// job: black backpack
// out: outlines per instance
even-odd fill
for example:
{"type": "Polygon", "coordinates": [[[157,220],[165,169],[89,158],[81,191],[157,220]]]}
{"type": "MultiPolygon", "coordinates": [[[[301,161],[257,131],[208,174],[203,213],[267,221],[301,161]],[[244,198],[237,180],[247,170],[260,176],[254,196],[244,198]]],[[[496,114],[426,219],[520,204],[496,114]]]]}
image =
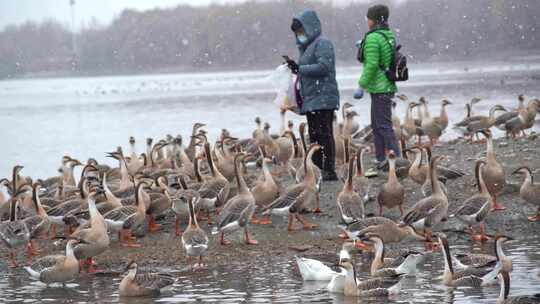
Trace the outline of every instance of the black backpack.
{"type": "MultiPolygon", "coordinates": [[[[402,45],[397,45],[394,49],[394,57],[390,64],[389,68],[385,68],[381,63],[380,67],[385,73],[388,79],[394,82],[403,81],[407,81],[409,77],[408,74],[407,59],[405,55],[400,52],[402,45]]],[[[357,55],[357,59],[361,62],[363,62],[363,55],[364,39],[362,42],[357,55]]],[[[373,33],[377,33],[383,36],[387,42],[391,45],[388,37],[383,33],[379,31],[373,31],[373,33]]]]}

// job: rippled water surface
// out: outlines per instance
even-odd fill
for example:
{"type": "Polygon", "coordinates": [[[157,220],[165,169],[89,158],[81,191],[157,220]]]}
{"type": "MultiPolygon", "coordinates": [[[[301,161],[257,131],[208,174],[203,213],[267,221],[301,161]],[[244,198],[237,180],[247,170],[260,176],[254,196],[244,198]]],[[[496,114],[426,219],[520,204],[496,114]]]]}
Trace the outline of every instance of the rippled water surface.
{"type": "MultiPolygon", "coordinates": [[[[494,303],[499,293],[498,285],[486,287],[481,289],[465,288],[454,289],[443,286],[439,278],[443,272],[442,256],[440,252],[427,254],[422,262],[416,277],[405,278],[401,293],[393,299],[383,299],[361,300],[328,293],[325,289],[326,283],[310,282],[302,282],[294,261],[281,256],[261,256],[256,266],[249,267],[241,264],[234,264],[193,272],[171,273],[179,279],[175,285],[157,298],[119,298],[117,289],[121,278],[116,276],[92,276],[84,275],[75,283],[68,284],[67,288],[55,287],[47,287],[40,283],[30,281],[22,269],[0,269],[0,299],[14,303],[31,303],[44,302],[59,303],[63,301],[71,303],[95,302],[106,303],[146,303],[150,302],[173,303],[213,302],[218,303],[308,303],[488,303],[494,303]]],[[[505,244],[505,253],[512,259],[514,269],[511,275],[511,295],[528,295],[540,292],[540,278],[536,275],[540,269],[540,238],[535,236],[526,239],[505,244]]],[[[462,242],[451,246],[454,251],[469,251],[491,253],[493,243],[488,243],[485,247],[471,246],[469,242],[462,242]]],[[[357,270],[359,276],[364,277],[368,271],[368,265],[358,265],[357,270]]],[[[332,253],[323,259],[329,262],[335,262],[332,253]]],[[[166,272],[167,268],[153,270],[166,272]]]]}
{"type": "MultiPolygon", "coordinates": [[[[25,166],[23,173],[36,177],[46,177],[56,174],[62,155],[68,154],[83,161],[92,156],[100,161],[107,161],[104,152],[113,150],[120,145],[127,146],[128,137],[134,135],[138,141],[137,148],[139,153],[143,151],[146,137],[162,138],[167,133],[188,136],[192,125],[196,121],[207,122],[210,135],[214,136],[223,128],[229,129],[237,137],[247,137],[254,128],[253,120],[256,115],[271,123],[273,132],[279,131],[279,116],[273,101],[274,95],[272,87],[266,78],[271,71],[244,72],[122,76],[15,80],[0,81],[0,134],[2,141],[0,152],[0,177],[9,175],[10,168],[17,163],[25,166]]],[[[484,100],[474,108],[476,113],[486,113],[495,102],[512,108],[517,105],[516,95],[523,92],[528,97],[540,97],[540,59],[536,57],[521,57],[502,62],[464,62],[420,64],[411,66],[411,81],[399,85],[400,90],[415,99],[423,95],[432,101],[430,107],[432,113],[438,113],[440,100],[447,97],[455,103],[448,108],[451,121],[459,121],[464,115],[463,105],[476,95],[484,100]]],[[[359,67],[352,66],[338,68],[338,80],[343,101],[352,101],[351,95],[359,75],[359,67]]],[[[359,115],[358,119],[361,126],[369,125],[369,102],[367,98],[354,104],[359,115]]],[[[455,132],[448,130],[442,140],[456,136],[455,132]]],[[[399,102],[398,109],[402,118],[405,104],[399,102]]],[[[287,119],[299,121],[300,117],[290,114],[287,119]]]]}

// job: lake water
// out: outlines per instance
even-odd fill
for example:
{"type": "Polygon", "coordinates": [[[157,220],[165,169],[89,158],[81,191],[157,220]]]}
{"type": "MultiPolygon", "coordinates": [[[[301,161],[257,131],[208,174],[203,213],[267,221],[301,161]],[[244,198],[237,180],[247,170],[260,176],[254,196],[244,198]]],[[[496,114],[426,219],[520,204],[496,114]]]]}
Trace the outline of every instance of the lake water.
{"type": "MultiPolygon", "coordinates": [[[[265,121],[269,121],[276,131],[279,127],[279,117],[276,107],[272,102],[275,93],[266,78],[271,71],[263,71],[186,74],[15,80],[0,81],[0,133],[2,141],[0,168],[0,177],[9,176],[12,165],[21,164],[25,166],[23,173],[35,177],[46,177],[56,174],[62,155],[68,154],[83,161],[90,157],[110,163],[104,152],[114,150],[118,145],[127,146],[128,137],[134,135],[138,141],[138,151],[143,152],[145,137],[162,138],[166,133],[188,136],[193,122],[205,122],[212,138],[223,128],[229,129],[236,137],[247,137],[254,127],[253,118],[258,115],[265,121]]],[[[463,105],[476,95],[484,100],[474,108],[476,113],[486,113],[493,104],[498,103],[510,107],[516,107],[518,94],[523,93],[530,98],[540,96],[540,57],[520,57],[501,62],[466,62],[417,64],[411,67],[411,81],[400,86],[400,91],[414,99],[425,95],[431,102],[431,112],[439,111],[438,101],[447,97],[455,103],[449,107],[450,120],[455,122],[464,116],[463,105]]],[[[303,283],[295,268],[294,262],[282,256],[261,258],[259,268],[247,269],[241,265],[222,266],[197,273],[178,273],[179,281],[171,291],[154,300],[160,302],[279,303],[312,302],[327,303],[348,303],[356,301],[327,293],[323,284],[303,283]]],[[[120,278],[83,276],[68,288],[46,288],[37,282],[30,282],[22,269],[4,269],[0,270],[0,295],[3,300],[16,303],[45,302],[119,302],[117,290],[120,278]]],[[[455,289],[444,288],[436,278],[442,273],[441,254],[427,255],[418,277],[407,279],[403,292],[395,301],[411,303],[493,303],[499,292],[498,286],[484,288],[480,291],[465,288],[455,289]]],[[[506,252],[514,261],[512,295],[529,294],[540,291],[540,283],[533,271],[537,272],[540,264],[540,237],[531,235],[528,239],[506,245],[506,252]]],[[[356,86],[359,71],[358,67],[342,67],[337,71],[343,101],[352,101],[351,95],[356,86]]],[[[364,100],[355,102],[361,126],[369,124],[369,101],[364,100]]],[[[125,303],[147,303],[149,299],[139,300],[129,299],[125,303]]],[[[442,139],[449,139],[457,135],[450,129],[442,139]]],[[[298,122],[302,118],[289,113],[288,118],[298,122]]],[[[465,250],[469,245],[464,242],[457,245],[465,250]]],[[[402,116],[404,104],[400,103],[398,108],[402,116]]]]}
{"type": "MultiPolygon", "coordinates": [[[[197,121],[206,123],[211,136],[215,136],[223,128],[229,129],[237,137],[247,137],[254,128],[253,117],[258,116],[272,124],[275,133],[279,130],[279,115],[272,101],[275,94],[267,78],[272,70],[263,71],[151,75],[69,78],[9,80],[0,82],[0,134],[2,141],[2,148],[0,152],[0,176],[9,176],[11,167],[18,163],[25,166],[23,173],[35,177],[47,177],[56,174],[62,156],[66,154],[84,161],[89,157],[108,162],[103,152],[115,150],[118,145],[126,147],[129,136],[135,136],[139,153],[143,151],[146,137],[161,138],[168,134],[181,134],[186,138],[190,133],[192,124],[197,121]]],[[[540,57],[518,57],[504,62],[492,62],[488,65],[478,62],[431,63],[412,65],[411,70],[411,80],[399,86],[401,91],[414,99],[425,95],[431,102],[430,110],[438,114],[440,100],[447,97],[455,103],[448,107],[451,121],[457,121],[464,116],[463,104],[476,95],[484,99],[475,108],[475,113],[485,113],[494,102],[515,108],[518,93],[524,93],[528,97],[540,97],[540,57]]],[[[360,69],[355,66],[338,68],[338,79],[343,101],[353,101],[351,91],[355,88],[360,69]]],[[[354,102],[360,125],[369,125],[369,99],[354,102]]],[[[287,118],[297,122],[303,118],[289,113],[287,118]]],[[[443,140],[457,135],[450,130],[444,135],[443,140]]],[[[399,103],[399,113],[402,118],[405,103],[399,103]]]]}
{"type": "MultiPolygon", "coordinates": [[[[325,290],[326,283],[312,282],[303,282],[296,268],[295,262],[283,256],[261,256],[258,267],[249,268],[239,263],[226,266],[215,267],[195,272],[176,272],[170,269],[152,269],[156,271],[168,271],[179,278],[172,288],[156,298],[145,298],[135,299],[118,297],[118,287],[121,277],[116,276],[91,276],[83,274],[77,282],[69,284],[67,288],[55,287],[48,287],[38,282],[30,281],[23,269],[0,269],[0,297],[11,303],[83,303],[88,302],[111,303],[194,303],[317,303],[443,303],[447,304],[470,303],[494,303],[499,294],[498,285],[476,289],[465,287],[455,289],[443,286],[439,278],[443,272],[442,256],[440,252],[426,254],[416,277],[404,278],[401,294],[391,299],[375,299],[367,301],[329,293],[325,290]]],[[[511,275],[511,295],[531,295],[540,291],[540,278],[536,276],[540,266],[540,237],[534,236],[503,245],[506,253],[513,262],[514,269],[511,275]]],[[[492,253],[493,244],[489,243],[485,247],[473,246],[468,240],[451,245],[452,250],[492,253]]],[[[365,278],[369,270],[369,265],[361,265],[357,270],[359,277],[365,278]]],[[[322,259],[332,263],[336,263],[334,253],[330,253],[322,259]]]]}

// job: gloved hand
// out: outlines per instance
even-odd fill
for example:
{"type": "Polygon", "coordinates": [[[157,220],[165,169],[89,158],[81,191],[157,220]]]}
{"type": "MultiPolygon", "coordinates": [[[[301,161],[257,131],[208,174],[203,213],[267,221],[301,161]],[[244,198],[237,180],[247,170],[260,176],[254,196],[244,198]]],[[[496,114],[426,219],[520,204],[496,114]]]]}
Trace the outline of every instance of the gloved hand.
{"type": "Polygon", "coordinates": [[[364,95],[364,92],[362,88],[358,88],[354,93],[353,98],[356,99],[362,99],[364,95]]]}
{"type": "Polygon", "coordinates": [[[286,61],[287,64],[289,69],[295,74],[298,74],[299,67],[297,63],[293,60],[292,61],[291,59],[286,61]]]}

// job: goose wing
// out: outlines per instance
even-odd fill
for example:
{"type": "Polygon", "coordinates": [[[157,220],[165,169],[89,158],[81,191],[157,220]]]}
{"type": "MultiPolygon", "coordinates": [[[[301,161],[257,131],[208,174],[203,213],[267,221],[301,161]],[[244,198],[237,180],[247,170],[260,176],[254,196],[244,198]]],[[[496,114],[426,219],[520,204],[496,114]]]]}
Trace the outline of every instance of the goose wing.
{"type": "Polygon", "coordinates": [[[455,179],[461,177],[465,175],[465,173],[461,171],[456,169],[452,169],[438,165],[437,168],[438,177],[439,176],[441,176],[445,178],[446,179],[455,179]]]}
{"type": "Polygon", "coordinates": [[[362,281],[357,284],[358,289],[363,291],[376,289],[379,288],[388,288],[394,285],[399,282],[400,276],[395,276],[397,277],[391,277],[373,278],[362,281]]]}
{"type": "Polygon", "coordinates": [[[145,289],[158,291],[163,288],[173,284],[176,281],[172,275],[161,273],[144,273],[142,274],[137,274],[135,277],[133,282],[137,284],[140,287],[145,289]]]}
{"type": "Polygon", "coordinates": [[[302,194],[304,192],[305,188],[303,184],[296,184],[286,189],[286,190],[281,196],[276,199],[271,203],[263,210],[266,210],[280,208],[284,208],[288,206],[292,206],[302,194]]]}
{"type": "Polygon", "coordinates": [[[515,111],[510,111],[512,112],[507,112],[500,115],[495,119],[495,123],[494,124],[495,126],[499,126],[504,124],[510,120],[518,116],[519,114],[519,112],[515,111]]]}
{"type": "Polygon", "coordinates": [[[200,229],[189,229],[185,231],[182,235],[182,239],[185,244],[193,246],[202,245],[207,245],[208,243],[208,238],[206,234],[203,230],[199,228],[200,229]]]}
{"type": "Polygon", "coordinates": [[[81,205],[82,200],[78,199],[73,199],[65,202],[57,206],[50,209],[47,213],[48,216],[63,216],[67,214],[67,213],[80,207],[81,205]]]}
{"type": "Polygon", "coordinates": [[[62,264],[66,257],[62,255],[51,255],[40,258],[29,267],[33,270],[37,272],[41,272],[47,269],[55,266],[58,264],[62,264]]]}
{"type": "Polygon", "coordinates": [[[112,210],[105,214],[103,215],[104,219],[114,221],[121,221],[126,219],[133,214],[137,212],[137,207],[135,206],[124,206],[112,210]]]}
{"type": "Polygon", "coordinates": [[[482,278],[474,275],[467,275],[453,280],[452,285],[455,286],[466,286],[477,287],[481,287],[483,282],[482,278]]]}
{"type": "Polygon", "coordinates": [[[490,204],[491,200],[489,196],[482,195],[478,195],[478,194],[473,196],[466,200],[460,208],[455,211],[454,216],[461,218],[476,215],[476,221],[480,222],[487,216],[491,208],[490,204]]]}
{"type": "Polygon", "coordinates": [[[218,229],[225,227],[227,224],[232,223],[240,219],[245,211],[249,206],[251,202],[243,196],[237,195],[229,200],[222,209],[219,216],[218,229]]]}
{"type": "Polygon", "coordinates": [[[442,199],[430,196],[423,199],[417,202],[409,212],[407,212],[403,218],[403,221],[408,224],[413,224],[413,223],[426,218],[430,215],[435,213],[435,212],[439,211],[442,204],[442,199]]]}
{"type": "Polygon", "coordinates": [[[346,222],[352,222],[350,220],[346,221],[345,218],[354,219],[358,219],[363,218],[364,214],[364,207],[362,199],[357,193],[353,192],[351,193],[339,195],[337,202],[339,207],[342,219],[346,222]]]}

